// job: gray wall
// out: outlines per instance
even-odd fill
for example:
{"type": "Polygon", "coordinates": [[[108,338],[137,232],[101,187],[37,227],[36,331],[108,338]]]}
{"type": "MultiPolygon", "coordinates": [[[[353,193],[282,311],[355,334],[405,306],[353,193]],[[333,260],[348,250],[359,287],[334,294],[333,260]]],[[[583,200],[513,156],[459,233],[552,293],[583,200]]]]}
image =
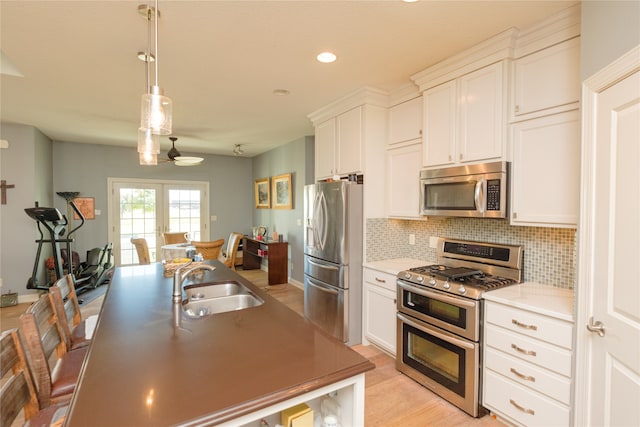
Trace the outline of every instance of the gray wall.
{"type": "Polygon", "coordinates": [[[581,6],[582,10],[581,25],[581,76],[583,81],[640,43],[640,1],[634,0],[632,1],[582,1],[581,6]]]}
{"type": "Polygon", "coordinates": [[[254,209],[253,218],[253,226],[265,225],[269,234],[275,231],[283,235],[285,241],[289,242],[289,275],[293,280],[303,283],[303,195],[304,185],[314,183],[313,161],[314,157],[314,137],[307,136],[270,151],[254,158],[253,171],[253,180],[257,179],[290,173],[292,177],[292,195],[293,201],[291,210],[273,209],[254,209]]]}
{"type": "MultiPolygon", "coordinates": [[[[39,238],[35,222],[25,214],[24,209],[33,206],[37,200],[41,206],[49,206],[52,202],[53,187],[51,158],[52,154],[52,143],[45,135],[33,127],[29,126],[0,123],[0,137],[9,141],[9,148],[0,152],[0,176],[10,184],[14,184],[15,188],[7,190],[7,204],[0,206],[0,276],[3,280],[2,293],[16,292],[22,295],[32,294],[35,298],[35,291],[27,291],[26,286],[27,280],[31,276],[37,249],[35,240],[39,238]]],[[[41,284],[46,280],[42,262],[39,266],[38,280],[41,284]]],[[[48,247],[44,247],[42,252],[43,260],[50,256],[51,252],[48,247]]]]}
{"type": "MultiPolygon", "coordinates": [[[[252,203],[252,160],[244,157],[201,155],[205,159],[202,165],[194,167],[178,167],[171,163],[161,163],[156,166],[139,166],[135,146],[129,148],[62,142],[54,142],[53,165],[54,163],[54,192],[67,191],[78,191],[82,197],[95,197],[95,208],[102,212],[93,220],[87,220],[82,229],[78,231],[75,249],[83,260],[86,250],[106,244],[108,236],[107,231],[107,177],[122,178],[207,181],[210,186],[210,215],[217,215],[217,221],[209,221],[210,229],[210,239],[223,238],[227,241],[230,231],[249,232],[253,208],[252,203]]],[[[66,213],[66,201],[62,198],[55,195],[55,205],[61,212],[66,213]]]]}

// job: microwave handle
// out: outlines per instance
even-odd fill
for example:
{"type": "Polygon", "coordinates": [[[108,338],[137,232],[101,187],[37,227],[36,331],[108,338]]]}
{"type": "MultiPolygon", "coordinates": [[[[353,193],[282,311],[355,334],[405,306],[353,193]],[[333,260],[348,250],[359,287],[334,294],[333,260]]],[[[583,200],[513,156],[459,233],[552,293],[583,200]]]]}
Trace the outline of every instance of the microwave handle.
{"type": "Polygon", "coordinates": [[[477,207],[477,209],[480,213],[484,213],[485,211],[484,200],[484,192],[483,192],[485,180],[486,179],[482,178],[476,183],[474,196],[474,200],[477,207]]]}

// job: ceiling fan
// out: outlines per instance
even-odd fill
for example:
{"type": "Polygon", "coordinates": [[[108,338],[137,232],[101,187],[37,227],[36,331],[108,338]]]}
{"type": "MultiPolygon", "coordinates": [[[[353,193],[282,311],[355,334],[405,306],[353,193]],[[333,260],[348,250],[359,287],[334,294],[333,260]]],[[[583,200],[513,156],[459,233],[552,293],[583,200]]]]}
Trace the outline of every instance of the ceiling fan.
{"type": "Polygon", "coordinates": [[[167,155],[168,159],[167,162],[171,161],[177,166],[194,166],[202,163],[204,159],[200,157],[196,157],[182,156],[180,152],[175,148],[175,143],[178,138],[173,136],[168,138],[172,141],[172,148],[168,151],[167,155]]]}

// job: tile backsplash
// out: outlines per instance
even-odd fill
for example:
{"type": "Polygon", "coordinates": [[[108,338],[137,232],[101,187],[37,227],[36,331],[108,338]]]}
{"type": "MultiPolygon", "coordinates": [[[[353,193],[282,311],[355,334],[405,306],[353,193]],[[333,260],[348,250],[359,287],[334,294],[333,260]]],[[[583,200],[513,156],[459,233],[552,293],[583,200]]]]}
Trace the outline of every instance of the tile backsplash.
{"type": "Polygon", "coordinates": [[[524,245],[524,280],[561,288],[574,288],[577,246],[575,229],[511,226],[504,220],[464,218],[430,218],[425,221],[400,220],[383,218],[367,219],[366,230],[366,262],[397,258],[411,258],[424,260],[425,264],[436,262],[436,250],[429,247],[429,237],[445,237],[476,241],[524,245]],[[415,245],[409,245],[409,234],[415,234],[415,245]]]}

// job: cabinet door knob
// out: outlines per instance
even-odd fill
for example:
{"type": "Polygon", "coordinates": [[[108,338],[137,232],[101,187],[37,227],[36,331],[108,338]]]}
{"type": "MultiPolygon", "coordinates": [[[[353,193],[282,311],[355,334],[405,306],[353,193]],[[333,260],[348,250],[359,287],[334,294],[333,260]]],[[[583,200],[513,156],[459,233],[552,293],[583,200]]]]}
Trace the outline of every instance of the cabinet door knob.
{"type": "Polygon", "coordinates": [[[520,109],[519,106],[520,105],[516,105],[514,109],[516,113],[518,113],[520,109]]]}

